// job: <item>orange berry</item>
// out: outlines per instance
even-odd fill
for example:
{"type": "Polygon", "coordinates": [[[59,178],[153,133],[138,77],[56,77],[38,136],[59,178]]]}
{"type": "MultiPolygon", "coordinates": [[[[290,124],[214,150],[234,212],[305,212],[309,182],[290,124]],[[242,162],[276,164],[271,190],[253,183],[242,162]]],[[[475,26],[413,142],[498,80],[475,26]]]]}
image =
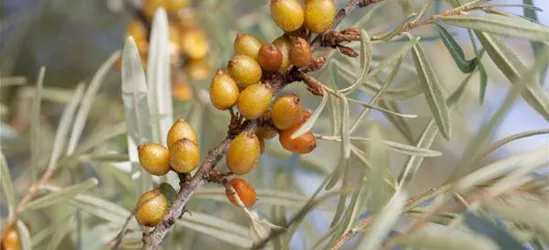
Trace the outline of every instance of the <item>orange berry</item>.
{"type": "Polygon", "coordinates": [[[274,125],[277,129],[284,130],[288,129],[295,126],[301,121],[302,117],[302,108],[299,99],[296,94],[290,94],[281,97],[276,100],[273,105],[271,111],[271,118],[274,125]]]}
{"type": "Polygon", "coordinates": [[[296,37],[293,41],[291,49],[289,55],[289,59],[292,64],[297,67],[303,67],[308,65],[311,60],[311,49],[309,43],[304,39],[300,37],[296,37]]]}
{"type": "Polygon", "coordinates": [[[234,42],[234,51],[236,55],[245,55],[250,57],[254,59],[254,60],[258,60],[258,54],[260,49],[263,44],[259,39],[254,36],[247,34],[239,34],[238,33],[234,42]]]}
{"type": "Polygon", "coordinates": [[[260,80],[262,76],[262,70],[260,64],[251,57],[244,55],[236,55],[229,61],[227,69],[228,69],[228,72],[236,82],[244,87],[247,87],[254,84],[257,84],[260,80]]]}
{"type": "Polygon", "coordinates": [[[245,131],[236,136],[230,145],[226,155],[226,162],[228,167],[233,173],[241,175],[246,173],[250,171],[256,164],[259,159],[261,152],[259,139],[256,134],[251,131],[245,131]]]}
{"type": "Polygon", "coordinates": [[[180,118],[174,123],[168,132],[167,139],[167,144],[169,149],[173,144],[179,140],[184,138],[188,139],[194,143],[198,145],[198,139],[196,133],[190,124],[187,122],[182,118],[180,118]]]}
{"type": "Polygon", "coordinates": [[[167,13],[172,15],[176,14],[182,9],[188,7],[189,3],[189,0],[167,0],[165,5],[166,11],[167,13]]]}
{"type": "Polygon", "coordinates": [[[228,188],[226,190],[226,195],[230,202],[235,206],[239,206],[238,201],[237,203],[234,193],[235,191],[245,207],[249,207],[254,205],[256,201],[256,193],[253,187],[248,183],[242,179],[238,178],[234,178],[228,183],[233,187],[234,191],[228,188]]]}
{"type": "Polygon", "coordinates": [[[169,156],[169,152],[167,148],[159,144],[153,143],[146,144],[142,144],[138,146],[138,151],[139,161],[144,170],[150,174],[158,176],[162,176],[168,173],[170,169],[169,156]]]}
{"type": "Polygon", "coordinates": [[[279,137],[279,141],[283,148],[293,153],[302,154],[306,154],[312,152],[316,147],[316,139],[311,131],[308,132],[294,139],[291,139],[291,135],[301,127],[297,126],[287,130],[282,131],[279,137]]]}
{"type": "Polygon", "coordinates": [[[172,94],[175,99],[179,101],[186,101],[192,99],[193,95],[193,90],[192,88],[187,81],[186,78],[185,74],[180,73],[176,73],[172,78],[172,94]]]}
{"type": "Polygon", "coordinates": [[[3,232],[1,244],[1,249],[4,250],[17,250],[21,249],[21,243],[19,233],[16,226],[14,225],[9,225],[5,230],[7,231],[3,232]]]}
{"type": "Polygon", "coordinates": [[[131,36],[133,37],[135,41],[147,41],[148,39],[148,33],[147,29],[143,23],[139,20],[132,20],[128,25],[126,31],[126,35],[127,37],[131,36]]]}
{"type": "Polygon", "coordinates": [[[272,99],[272,91],[265,84],[258,83],[248,87],[241,92],[238,98],[237,103],[240,113],[243,117],[250,120],[259,118],[266,111],[270,104],[272,99]]]}
{"type": "Polygon", "coordinates": [[[276,24],[285,32],[290,32],[299,29],[302,25],[304,21],[304,11],[300,3],[296,0],[271,0],[270,9],[271,15],[276,24]]]}
{"type": "Polygon", "coordinates": [[[237,102],[239,94],[239,90],[236,83],[229,75],[222,71],[218,70],[212,81],[210,89],[210,98],[214,107],[221,110],[225,110],[231,108],[237,102]]]}
{"type": "Polygon", "coordinates": [[[280,69],[280,67],[282,64],[282,54],[280,50],[275,46],[271,44],[272,45],[263,45],[259,51],[258,58],[258,62],[262,68],[264,70],[268,72],[274,72],[280,69]]]}
{"type": "Polygon", "coordinates": [[[137,203],[137,210],[135,216],[139,224],[147,226],[154,226],[158,224],[162,219],[168,209],[169,204],[167,198],[163,195],[159,189],[154,189],[144,193],[140,198],[137,203]]]}
{"type": "Polygon", "coordinates": [[[183,138],[174,143],[169,149],[169,158],[170,164],[172,169],[178,173],[188,173],[198,167],[200,160],[200,151],[197,144],[186,138],[183,138]]]}
{"type": "Polygon", "coordinates": [[[305,18],[304,23],[305,27],[311,31],[316,33],[320,33],[324,32],[331,27],[336,15],[336,6],[333,0],[311,0],[306,3],[304,12],[305,14],[305,18]]]}
{"type": "Polygon", "coordinates": [[[197,29],[193,29],[185,32],[181,35],[181,49],[183,53],[192,59],[199,59],[203,58],[207,55],[209,47],[207,39],[203,32],[197,29]]]}
{"type": "Polygon", "coordinates": [[[278,133],[274,130],[269,128],[263,127],[259,127],[256,129],[256,133],[258,137],[265,139],[271,139],[277,135],[278,133]]]}
{"type": "Polygon", "coordinates": [[[280,68],[283,70],[285,70],[289,67],[291,63],[289,59],[290,49],[291,51],[292,44],[289,38],[285,35],[283,35],[274,40],[273,43],[280,51],[282,55],[282,60],[280,68]]]}

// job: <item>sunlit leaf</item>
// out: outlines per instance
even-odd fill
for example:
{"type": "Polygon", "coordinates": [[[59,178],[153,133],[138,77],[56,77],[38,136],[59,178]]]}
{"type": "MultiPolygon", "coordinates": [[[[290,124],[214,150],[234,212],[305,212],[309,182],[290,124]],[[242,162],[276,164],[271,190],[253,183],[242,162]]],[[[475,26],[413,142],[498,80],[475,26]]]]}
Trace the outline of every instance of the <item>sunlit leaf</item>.
{"type": "Polygon", "coordinates": [[[35,199],[26,204],[24,208],[26,210],[33,210],[42,208],[66,201],[81,193],[82,193],[94,187],[98,184],[98,179],[92,178],[83,182],[63,189],[57,192],[54,192],[35,199]]]}
{"type": "Polygon", "coordinates": [[[36,172],[39,166],[37,166],[39,161],[40,153],[40,137],[40,128],[42,95],[43,86],[45,71],[45,67],[41,67],[39,73],[37,81],[35,94],[33,99],[31,121],[31,141],[34,142],[30,144],[31,162],[31,180],[34,180],[36,177],[36,172]]]}
{"type": "Polygon", "coordinates": [[[0,146],[0,178],[1,182],[2,192],[4,194],[3,199],[5,199],[5,203],[8,208],[8,214],[11,215],[13,214],[15,205],[13,185],[12,183],[11,176],[7,162],[5,157],[0,146]]]}
{"type": "Polygon", "coordinates": [[[475,68],[477,64],[477,60],[478,59],[474,58],[470,60],[465,59],[465,55],[461,47],[449,32],[442,26],[436,23],[437,30],[439,35],[440,35],[441,39],[448,50],[454,61],[460,70],[464,73],[468,73],[472,72],[475,68]]]}

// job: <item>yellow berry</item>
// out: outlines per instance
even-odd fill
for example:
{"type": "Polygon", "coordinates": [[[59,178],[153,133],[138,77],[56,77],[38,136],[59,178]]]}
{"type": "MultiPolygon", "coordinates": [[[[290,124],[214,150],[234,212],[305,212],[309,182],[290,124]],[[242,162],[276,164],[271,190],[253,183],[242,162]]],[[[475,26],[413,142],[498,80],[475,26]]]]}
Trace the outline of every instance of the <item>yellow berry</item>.
{"type": "Polygon", "coordinates": [[[187,81],[187,77],[184,73],[178,72],[179,73],[172,74],[172,83],[171,88],[173,97],[177,100],[180,101],[185,101],[191,99],[193,96],[193,90],[192,88],[187,81]]]}
{"type": "Polygon", "coordinates": [[[260,49],[263,44],[261,41],[254,36],[246,34],[237,34],[236,38],[234,42],[234,53],[237,55],[245,55],[250,57],[257,61],[258,58],[258,53],[260,49]]]}
{"type": "Polygon", "coordinates": [[[133,37],[135,41],[144,41],[148,40],[148,33],[147,29],[143,23],[144,22],[142,22],[138,20],[134,20],[129,23],[127,27],[126,34],[128,37],[131,36],[133,37]]]}
{"type": "Polygon", "coordinates": [[[185,70],[189,77],[193,80],[203,80],[208,78],[209,77],[212,70],[212,66],[210,62],[206,56],[205,58],[197,59],[192,59],[188,60],[186,65],[185,70]]]}
{"type": "Polygon", "coordinates": [[[212,81],[210,89],[210,98],[214,107],[221,110],[225,110],[230,108],[236,104],[239,95],[239,91],[238,87],[236,83],[229,75],[222,71],[218,70],[212,81]]]}
{"type": "Polygon", "coordinates": [[[179,64],[181,61],[181,45],[180,47],[181,39],[179,29],[175,26],[170,24],[169,29],[169,38],[168,47],[170,59],[170,63],[173,64],[179,64]]]}
{"type": "Polygon", "coordinates": [[[270,9],[271,14],[273,19],[278,26],[285,32],[290,32],[299,29],[302,25],[304,21],[304,11],[300,3],[296,0],[271,0],[270,9]]]}
{"type": "Polygon", "coordinates": [[[176,142],[181,139],[185,138],[195,143],[196,144],[198,144],[198,139],[196,133],[192,127],[188,122],[181,118],[174,123],[168,132],[167,139],[167,144],[169,149],[175,142],[176,142]]]}
{"type": "Polygon", "coordinates": [[[236,136],[230,145],[226,155],[226,162],[228,167],[233,173],[241,175],[246,173],[250,171],[256,164],[259,159],[260,153],[260,143],[259,139],[255,133],[251,131],[245,131],[236,136]]]}
{"type": "Polygon", "coordinates": [[[250,120],[259,118],[266,111],[269,106],[272,99],[272,91],[264,84],[259,83],[250,86],[243,90],[240,94],[237,101],[237,105],[239,109],[241,115],[245,118],[250,120]]]}
{"type": "Polygon", "coordinates": [[[140,198],[137,203],[137,210],[135,216],[139,224],[146,226],[154,226],[158,224],[162,219],[168,209],[169,204],[167,198],[161,193],[159,189],[154,189],[144,193],[140,198]]]}
{"type": "MultiPolygon", "coordinates": [[[[242,202],[245,207],[249,207],[254,205],[256,201],[256,193],[254,188],[248,183],[242,179],[238,178],[233,178],[229,183],[233,188],[242,202]]],[[[226,191],[226,195],[230,202],[236,206],[240,206],[237,202],[234,194],[231,189],[227,188],[226,191]]]]}
{"type": "Polygon", "coordinates": [[[146,17],[150,20],[153,18],[157,8],[166,6],[166,4],[167,0],[144,0],[143,9],[146,17]]]}
{"type": "Polygon", "coordinates": [[[259,51],[258,58],[258,62],[262,68],[264,70],[268,72],[274,72],[280,69],[280,67],[282,63],[282,54],[280,50],[275,46],[271,44],[272,45],[263,45],[259,51]]]}
{"type": "Polygon", "coordinates": [[[289,55],[289,59],[292,64],[297,67],[304,67],[308,65],[311,60],[311,49],[309,43],[304,39],[300,37],[296,37],[293,41],[291,49],[289,55]]]}
{"type": "Polygon", "coordinates": [[[200,151],[197,144],[186,138],[183,138],[174,143],[169,149],[169,155],[171,168],[178,173],[188,173],[195,169],[199,165],[200,159],[200,151]]]}
{"type": "Polygon", "coordinates": [[[335,4],[333,0],[311,0],[306,3],[304,13],[305,11],[305,19],[304,23],[305,27],[311,31],[316,33],[320,33],[324,32],[331,27],[336,15],[336,8],[335,4]]]}
{"type": "Polygon", "coordinates": [[[271,139],[275,137],[278,133],[274,130],[270,128],[262,127],[260,127],[256,129],[256,133],[258,137],[265,139],[271,139]]]}
{"type": "Polygon", "coordinates": [[[170,169],[169,156],[169,152],[167,148],[159,144],[153,143],[149,143],[147,144],[143,144],[138,146],[138,151],[139,161],[144,170],[153,175],[162,176],[168,173],[170,169]]]}
{"type": "Polygon", "coordinates": [[[274,125],[277,129],[284,130],[288,129],[294,126],[299,123],[302,118],[302,108],[299,99],[296,94],[291,94],[280,97],[276,100],[273,105],[271,111],[271,118],[274,125]]]}
{"type": "Polygon", "coordinates": [[[245,87],[255,84],[259,82],[262,76],[262,70],[260,66],[257,61],[250,57],[245,55],[235,55],[229,62],[227,66],[228,72],[237,83],[245,87]]]}
{"type": "Polygon", "coordinates": [[[165,7],[167,13],[172,15],[177,14],[178,11],[182,9],[187,7],[189,4],[189,0],[167,0],[166,3],[165,7]]]}
{"type": "Polygon", "coordinates": [[[290,51],[292,46],[292,44],[289,38],[285,35],[283,35],[274,40],[273,43],[280,51],[282,55],[282,59],[281,68],[282,70],[286,70],[290,65],[291,64],[289,58],[290,51]]]}
{"type": "Polygon", "coordinates": [[[6,228],[4,232],[2,232],[1,249],[4,250],[17,250],[21,249],[21,240],[19,234],[15,225],[11,225],[6,228]]]}
{"type": "Polygon", "coordinates": [[[197,29],[193,29],[185,32],[181,35],[181,49],[183,53],[192,59],[199,59],[203,58],[207,55],[209,47],[207,39],[203,32],[197,29]]]}

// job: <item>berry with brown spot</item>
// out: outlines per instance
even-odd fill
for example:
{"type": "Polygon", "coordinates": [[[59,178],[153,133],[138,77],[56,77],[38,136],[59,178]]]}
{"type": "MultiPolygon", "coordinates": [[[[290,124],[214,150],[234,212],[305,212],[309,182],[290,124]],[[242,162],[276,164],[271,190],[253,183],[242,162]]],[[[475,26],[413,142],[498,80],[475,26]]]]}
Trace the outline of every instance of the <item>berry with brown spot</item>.
{"type": "Polygon", "coordinates": [[[310,63],[312,55],[311,49],[309,44],[308,41],[303,38],[299,37],[298,37],[294,39],[293,40],[291,49],[289,53],[289,59],[292,64],[297,67],[304,67],[308,65],[310,63]]]}
{"type": "Polygon", "coordinates": [[[280,69],[280,68],[282,64],[282,54],[280,50],[274,45],[270,44],[271,45],[263,45],[259,51],[258,60],[258,62],[262,68],[264,70],[268,72],[274,72],[280,69]]]}

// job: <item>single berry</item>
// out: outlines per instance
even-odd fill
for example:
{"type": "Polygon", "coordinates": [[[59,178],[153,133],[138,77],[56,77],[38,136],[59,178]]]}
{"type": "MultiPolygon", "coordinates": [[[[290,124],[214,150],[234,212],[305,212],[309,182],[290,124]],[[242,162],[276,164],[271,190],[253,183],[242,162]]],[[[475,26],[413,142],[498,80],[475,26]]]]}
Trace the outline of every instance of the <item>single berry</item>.
{"type": "Polygon", "coordinates": [[[263,45],[259,51],[258,60],[258,62],[262,68],[264,70],[268,72],[274,72],[278,70],[279,70],[282,64],[282,54],[280,50],[275,46],[271,44],[272,45],[263,45]]]}
{"type": "Polygon", "coordinates": [[[282,55],[281,70],[285,70],[289,67],[291,63],[289,59],[290,49],[291,51],[292,44],[289,38],[285,35],[283,35],[274,40],[273,43],[280,51],[282,55]]]}
{"type": "Polygon", "coordinates": [[[212,81],[210,88],[210,98],[214,107],[221,110],[225,110],[231,108],[237,102],[239,94],[239,90],[236,83],[229,75],[222,71],[218,70],[212,81]]]}
{"type": "Polygon", "coordinates": [[[180,10],[185,8],[188,7],[189,3],[189,0],[167,0],[165,6],[166,12],[169,14],[173,15],[177,14],[180,10]]]}
{"type": "Polygon", "coordinates": [[[185,32],[181,35],[181,49],[183,53],[187,56],[192,59],[199,59],[203,58],[207,55],[209,47],[207,39],[203,32],[197,29],[193,29],[185,32]]]}
{"type": "Polygon", "coordinates": [[[144,41],[148,40],[148,33],[147,29],[143,23],[139,20],[132,20],[128,25],[126,31],[126,33],[127,37],[131,36],[133,37],[135,41],[139,41],[144,40],[144,41]]]}
{"type": "Polygon", "coordinates": [[[302,107],[299,99],[296,94],[290,94],[281,97],[276,100],[273,105],[271,109],[271,118],[274,125],[277,129],[284,130],[288,129],[295,126],[301,121],[302,117],[302,107]]]}
{"type": "Polygon", "coordinates": [[[159,189],[154,189],[144,193],[140,198],[137,203],[137,210],[135,216],[138,223],[145,226],[154,226],[158,224],[162,219],[168,209],[169,203],[167,199],[161,192],[159,189]]]}
{"type": "Polygon", "coordinates": [[[251,57],[244,55],[235,55],[229,62],[227,68],[228,72],[237,83],[245,87],[255,84],[259,82],[262,76],[262,71],[261,67],[256,60],[251,57]]]}
{"type": "Polygon", "coordinates": [[[157,8],[161,7],[165,7],[168,0],[144,0],[143,6],[143,10],[146,17],[150,20],[153,18],[157,8]]]}
{"type": "Polygon", "coordinates": [[[241,92],[238,98],[237,103],[240,113],[243,117],[250,120],[259,118],[266,111],[270,104],[272,99],[272,91],[265,84],[258,83],[248,87],[241,92]]]}
{"type": "Polygon", "coordinates": [[[316,33],[320,33],[324,32],[331,27],[336,15],[336,6],[334,0],[311,0],[306,2],[305,7],[305,18],[304,23],[305,27],[311,31],[316,33]]]}
{"type": "Polygon", "coordinates": [[[200,151],[197,144],[186,138],[183,138],[174,143],[169,149],[169,155],[171,168],[178,173],[188,173],[195,169],[199,165],[200,159],[200,151]]]}
{"type": "Polygon", "coordinates": [[[173,144],[179,140],[184,138],[188,139],[198,145],[198,139],[196,133],[190,124],[183,119],[181,118],[174,123],[168,132],[167,139],[167,144],[169,149],[173,144]]]}
{"type": "Polygon", "coordinates": [[[289,59],[292,64],[297,67],[303,67],[308,65],[311,60],[311,49],[309,43],[304,38],[298,37],[294,39],[293,40],[293,41],[291,49],[289,55],[289,59]]]}
{"type": "Polygon", "coordinates": [[[258,55],[259,51],[263,44],[261,41],[254,36],[247,34],[239,34],[238,33],[234,42],[234,53],[237,55],[245,55],[250,57],[254,59],[254,60],[258,60],[258,55]]]}
{"type": "Polygon", "coordinates": [[[6,228],[4,232],[2,232],[1,249],[4,250],[17,250],[21,249],[21,241],[19,233],[16,226],[15,225],[11,225],[6,228]]]}
{"type": "Polygon", "coordinates": [[[212,66],[210,62],[207,58],[203,58],[199,59],[189,59],[186,64],[185,67],[185,71],[188,75],[190,79],[195,80],[203,80],[209,77],[212,70],[212,66]]]}
{"type": "Polygon", "coordinates": [[[238,196],[242,202],[245,207],[250,207],[254,205],[256,201],[256,193],[253,187],[248,183],[242,179],[238,178],[233,178],[229,183],[234,190],[234,192],[229,188],[226,189],[226,195],[230,202],[234,205],[238,207],[239,205],[235,197],[235,191],[238,196]]]}
{"type": "Polygon", "coordinates": [[[166,175],[170,169],[169,156],[169,152],[167,148],[159,144],[153,143],[146,144],[142,144],[138,146],[138,151],[139,161],[144,170],[149,173],[153,175],[160,176],[166,175]]]}
{"type": "Polygon", "coordinates": [[[172,74],[172,84],[171,88],[172,90],[172,94],[175,99],[179,101],[186,101],[192,98],[193,96],[193,90],[192,88],[187,81],[187,77],[185,74],[181,73],[174,73],[176,74],[172,74]]]}
{"type": "Polygon", "coordinates": [[[275,137],[278,134],[277,131],[274,130],[270,128],[264,127],[259,127],[256,129],[256,133],[258,137],[265,139],[271,139],[275,137]]]}
{"type": "Polygon", "coordinates": [[[291,135],[301,127],[297,126],[287,130],[282,131],[279,137],[279,141],[283,148],[293,153],[302,154],[306,154],[312,152],[316,147],[316,139],[311,131],[309,131],[302,135],[294,139],[291,139],[291,135]]]}
{"type": "Polygon", "coordinates": [[[302,25],[304,21],[304,11],[300,3],[296,0],[271,0],[270,9],[271,14],[273,19],[278,26],[285,32],[290,32],[299,29],[302,25]]]}
{"type": "Polygon", "coordinates": [[[226,162],[228,167],[233,173],[241,175],[246,173],[250,171],[256,164],[259,159],[260,153],[260,142],[258,137],[251,131],[245,131],[236,136],[230,145],[226,155],[226,162]]]}

